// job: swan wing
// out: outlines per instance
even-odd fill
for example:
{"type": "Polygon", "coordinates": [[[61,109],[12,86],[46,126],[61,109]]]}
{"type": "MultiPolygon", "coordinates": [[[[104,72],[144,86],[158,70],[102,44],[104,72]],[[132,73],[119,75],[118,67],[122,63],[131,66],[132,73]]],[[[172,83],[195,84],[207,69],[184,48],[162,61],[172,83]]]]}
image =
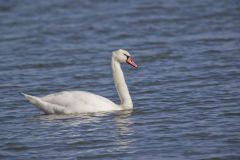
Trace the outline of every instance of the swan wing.
{"type": "Polygon", "coordinates": [[[47,114],[59,114],[66,113],[66,108],[63,106],[55,104],[49,103],[45,101],[44,101],[40,98],[33,96],[22,93],[28,101],[37,107],[42,110],[47,114]]]}
{"type": "Polygon", "coordinates": [[[118,110],[122,109],[117,105],[108,99],[104,97],[88,92],[84,91],[62,91],[64,92],[60,92],[48,95],[41,98],[44,101],[53,104],[59,105],[64,107],[66,111],[64,112],[77,113],[90,112],[109,111],[114,110],[118,110]]]}

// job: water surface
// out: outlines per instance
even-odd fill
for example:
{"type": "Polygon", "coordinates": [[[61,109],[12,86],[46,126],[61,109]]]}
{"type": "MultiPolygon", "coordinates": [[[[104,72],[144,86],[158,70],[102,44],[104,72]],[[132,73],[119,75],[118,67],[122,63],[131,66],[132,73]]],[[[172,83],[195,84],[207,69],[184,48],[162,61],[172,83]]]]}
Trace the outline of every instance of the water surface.
{"type": "Polygon", "coordinates": [[[240,159],[240,118],[240,26],[240,4],[239,0],[219,1],[215,0],[191,1],[178,0],[160,1],[148,0],[98,1],[94,0],[84,1],[65,0],[51,1],[33,1],[29,0],[19,1],[0,1],[0,141],[0,159],[105,159],[160,159],[169,160],[218,159],[235,160],[240,159]],[[18,92],[24,92],[34,95],[39,96],[64,90],[86,90],[106,97],[119,104],[118,97],[114,87],[111,71],[111,51],[120,48],[128,49],[140,67],[137,71],[128,66],[123,66],[124,73],[134,102],[134,110],[109,113],[70,115],[45,115],[36,108],[30,105],[18,92]]]}

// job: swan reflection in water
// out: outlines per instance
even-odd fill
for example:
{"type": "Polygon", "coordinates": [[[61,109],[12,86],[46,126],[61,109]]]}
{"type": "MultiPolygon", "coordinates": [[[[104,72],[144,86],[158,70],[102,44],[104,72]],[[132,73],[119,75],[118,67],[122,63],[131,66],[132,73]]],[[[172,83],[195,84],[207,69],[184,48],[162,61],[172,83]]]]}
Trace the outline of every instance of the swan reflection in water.
{"type": "Polygon", "coordinates": [[[131,118],[132,110],[126,110],[124,111],[108,112],[84,114],[54,115],[42,115],[33,117],[32,120],[38,123],[40,122],[42,127],[47,129],[48,128],[53,135],[50,135],[56,137],[60,135],[65,135],[61,138],[65,141],[66,144],[73,145],[76,147],[83,147],[89,143],[89,145],[93,145],[92,147],[109,145],[113,145],[114,150],[120,151],[124,151],[128,149],[130,144],[133,142],[132,136],[134,135],[134,130],[132,127],[133,123],[131,118]],[[53,130],[50,128],[54,128],[54,132],[50,130],[53,130]],[[96,144],[91,143],[93,140],[96,144]]]}

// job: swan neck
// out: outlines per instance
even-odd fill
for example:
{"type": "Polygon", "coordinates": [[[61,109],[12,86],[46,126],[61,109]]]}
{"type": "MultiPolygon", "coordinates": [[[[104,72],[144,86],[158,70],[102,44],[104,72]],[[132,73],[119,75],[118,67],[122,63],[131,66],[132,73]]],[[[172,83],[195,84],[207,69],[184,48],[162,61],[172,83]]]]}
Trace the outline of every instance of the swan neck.
{"type": "Polygon", "coordinates": [[[131,97],[129,93],[129,91],[127,85],[125,81],[124,75],[122,71],[120,63],[116,60],[115,60],[113,56],[112,61],[112,63],[113,77],[115,85],[117,91],[121,102],[120,106],[124,109],[129,109],[133,108],[133,105],[131,97]]]}

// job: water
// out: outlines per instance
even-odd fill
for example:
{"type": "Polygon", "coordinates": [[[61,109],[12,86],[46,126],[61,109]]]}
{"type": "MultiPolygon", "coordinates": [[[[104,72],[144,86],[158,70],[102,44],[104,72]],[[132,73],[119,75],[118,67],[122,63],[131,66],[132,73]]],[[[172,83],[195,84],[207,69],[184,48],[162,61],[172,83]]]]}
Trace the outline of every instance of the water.
{"type": "Polygon", "coordinates": [[[220,1],[216,0],[190,1],[156,1],[152,0],[124,1],[72,1],[33,1],[29,0],[21,1],[0,1],[0,132],[0,159],[106,159],[149,159],[180,160],[206,159],[213,160],[224,159],[229,160],[240,159],[240,118],[240,44],[240,4],[239,0],[220,1]],[[112,51],[119,48],[128,49],[140,67],[136,71],[128,66],[123,66],[124,73],[134,102],[134,108],[132,112],[126,111],[111,113],[72,115],[45,115],[39,110],[29,104],[18,92],[24,92],[38,96],[65,90],[87,90],[106,97],[118,103],[119,101],[113,83],[110,63],[112,51]]]}

